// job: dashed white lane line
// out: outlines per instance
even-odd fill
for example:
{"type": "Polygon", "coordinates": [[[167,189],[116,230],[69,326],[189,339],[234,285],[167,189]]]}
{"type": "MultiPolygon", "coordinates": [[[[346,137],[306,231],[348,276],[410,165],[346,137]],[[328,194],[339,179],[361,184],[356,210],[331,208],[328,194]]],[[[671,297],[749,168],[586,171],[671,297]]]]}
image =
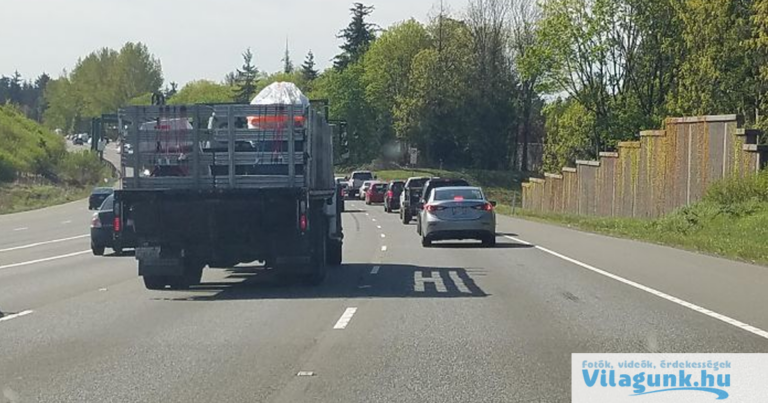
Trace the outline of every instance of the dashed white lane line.
{"type": "Polygon", "coordinates": [[[382,233],[381,235],[380,233],[381,238],[386,238],[386,235],[382,233]]]}
{"type": "Polygon", "coordinates": [[[371,271],[370,274],[374,275],[378,274],[379,270],[380,270],[380,266],[374,266],[371,271]]]}
{"type": "Polygon", "coordinates": [[[355,307],[348,307],[336,323],[333,328],[339,330],[345,329],[349,323],[356,312],[357,308],[355,307]]]}
{"type": "Polygon", "coordinates": [[[378,221],[374,218],[371,220],[374,222],[378,221]]]}
{"type": "Polygon", "coordinates": [[[579,261],[548,249],[511,236],[504,236],[506,238],[522,244],[532,246],[541,251],[569,262],[588,270],[620,282],[624,284],[651,294],[710,317],[721,321],[756,335],[768,340],[768,331],[753,326],[686,301],[646,286],[624,278],[579,261]]]}
{"type": "Polygon", "coordinates": [[[0,317],[0,322],[11,320],[17,318],[28,315],[33,313],[35,311],[30,310],[26,310],[26,311],[19,312],[19,313],[6,316],[0,317]]]}
{"type": "Polygon", "coordinates": [[[81,235],[77,236],[53,240],[40,242],[24,245],[2,249],[0,249],[0,253],[30,248],[50,244],[63,242],[73,240],[85,238],[90,236],[90,234],[81,235]]]}
{"type": "Polygon", "coordinates": [[[30,229],[27,227],[19,227],[21,228],[16,228],[12,230],[14,231],[22,231],[30,229]]]}
{"type": "Polygon", "coordinates": [[[65,220],[67,221],[62,221],[61,224],[68,224],[72,223],[72,220],[65,220]]]}
{"type": "Polygon", "coordinates": [[[56,260],[63,259],[85,254],[87,253],[91,253],[91,250],[81,251],[62,255],[45,258],[29,261],[16,263],[5,265],[0,265],[0,270],[8,269],[18,267],[56,260]]]}
{"type": "Polygon", "coordinates": [[[377,225],[377,229],[382,229],[382,226],[381,225],[377,225]]]}
{"type": "Polygon", "coordinates": [[[381,251],[384,252],[388,250],[386,249],[388,249],[386,245],[385,245],[381,247],[381,251]]]}

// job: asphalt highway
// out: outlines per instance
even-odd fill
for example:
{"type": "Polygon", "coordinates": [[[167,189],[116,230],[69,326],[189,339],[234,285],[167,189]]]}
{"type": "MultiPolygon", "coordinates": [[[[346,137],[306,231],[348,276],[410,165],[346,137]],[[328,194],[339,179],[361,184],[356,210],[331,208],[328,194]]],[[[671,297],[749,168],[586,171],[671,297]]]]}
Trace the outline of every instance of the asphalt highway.
{"type": "Polygon", "coordinates": [[[437,243],[433,248],[422,248],[413,224],[403,225],[396,214],[386,214],[381,207],[348,200],[345,218],[344,266],[333,269],[323,286],[312,287],[282,283],[262,267],[245,265],[231,269],[205,270],[204,284],[189,291],[145,291],[132,256],[93,257],[89,251],[87,202],[79,202],[0,218],[0,401],[31,402],[570,402],[570,354],[592,352],[741,353],[768,352],[768,318],[763,311],[768,302],[768,272],[765,268],[648,244],[612,238],[499,216],[497,248],[487,249],[474,242],[437,243]]]}

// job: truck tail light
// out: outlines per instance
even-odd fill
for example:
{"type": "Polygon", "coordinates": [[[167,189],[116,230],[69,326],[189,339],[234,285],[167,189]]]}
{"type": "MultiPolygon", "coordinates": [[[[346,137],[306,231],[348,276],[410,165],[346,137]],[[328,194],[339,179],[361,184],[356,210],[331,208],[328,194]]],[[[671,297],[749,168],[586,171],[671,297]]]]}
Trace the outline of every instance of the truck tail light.
{"type": "Polygon", "coordinates": [[[300,217],[299,221],[300,229],[303,232],[307,231],[308,223],[306,214],[301,214],[300,217]]]}
{"type": "Polygon", "coordinates": [[[120,232],[121,230],[121,221],[119,216],[115,216],[113,222],[114,233],[115,232],[120,232]]]}

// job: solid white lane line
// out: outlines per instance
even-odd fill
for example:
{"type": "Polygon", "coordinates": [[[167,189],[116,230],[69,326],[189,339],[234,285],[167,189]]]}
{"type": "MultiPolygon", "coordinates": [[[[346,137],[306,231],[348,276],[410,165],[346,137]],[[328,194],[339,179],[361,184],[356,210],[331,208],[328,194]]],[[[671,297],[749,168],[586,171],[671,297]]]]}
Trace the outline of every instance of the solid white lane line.
{"type": "Polygon", "coordinates": [[[379,270],[380,270],[380,266],[374,266],[371,271],[370,274],[374,275],[378,274],[379,270]]]}
{"type": "Polygon", "coordinates": [[[336,323],[333,328],[338,330],[345,329],[351,320],[357,309],[356,307],[348,307],[336,323]]]}
{"type": "Polygon", "coordinates": [[[768,339],[768,331],[753,326],[694,304],[657,290],[605,271],[548,249],[510,236],[504,236],[509,239],[527,245],[531,245],[539,250],[579,266],[583,268],[646,292],[697,312],[708,316],[739,328],[766,339],[768,339]]]}
{"type": "Polygon", "coordinates": [[[7,269],[39,263],[56,260],[63,259],[85,254],[87,253],[91,253],[91,250],[86,250],[84,251],[76,252],[68,254],[51,257],[45,258],[29,261],[16,263],[5,265],[0,266],[0,270],[7,269]]]}
{"type": "Polygon", "coordinates": [[[40,242],[3,249],[0,249],[0,253],[30,248],[50,244],[64,242],[79,239],[85,238],[91,236],[89,234],[82,235],[71,237],[40,242]]]}
{"type": "Polygon", "coordinates": [[[21,231],[28,230],[28,227],[19,227],[21,228],[16,228],[12,230],[14,231],[21,231]]]}
{"type": "Polygon", "coordinates": [[[387,246],[385,245],[381,247],[381,251],[387,251],[387,246]]]}
{"type": "Polygon", "coordinates": [[[35,311],[30,310],[26,310],[26,311],[19,312],[19,313],[6,316],[0,317],[0,322],[11,320],[17,318],[28,315],[34,312],[35,311]]]}

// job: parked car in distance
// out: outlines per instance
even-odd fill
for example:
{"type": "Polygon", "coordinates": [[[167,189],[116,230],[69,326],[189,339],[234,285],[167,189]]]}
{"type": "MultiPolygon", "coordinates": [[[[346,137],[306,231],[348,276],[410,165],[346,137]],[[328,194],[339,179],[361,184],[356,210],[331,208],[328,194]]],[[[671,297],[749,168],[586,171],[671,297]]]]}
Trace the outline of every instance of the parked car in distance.
{"type": "Polygon", "coordinates": [[[377,182],[373,182],[366,192],[365,199],[365,204],[370,205],[374,203],[383,203],[387,189],[387,183],[377,182]]]}
{"type": "Polygon", "coordinates": [[[81,145],[81,146],[85,144],[85,142],[83,138],[81,137],[75,137],[72,141],[74,145],[81,145]]]}
{"type": "Polygon", "coordinates": [[[396,210],[400,209],[400,196],[404,189],[405,181],[399,180],[395,180],[389,182],[387,186],[387,190],[385,194],[384,201],[384,208],[385,212],[392,212],[396,210]]]}
{"type": "Polygon", "coordinates": [[[90,194],[89,199],[88,205],[89,210],[94,210],[99,209],[102,204],[106,198],[114,193],[114,189],[110,187],[97,187],[92,190],[91,196],[90,194]]]}
{"type": "Polygon", "coordinates": [[[347,194],[349,198],[357,197],[362,199],[362,195],[360,195],[360,189],[365,181],[370,181],[375,179],[375,175],[369,171],[354,171],[350,176],[348,183],[347,194]]]}
{"type": "Polygon", "coordinates": [[[103,256],[107,247],[111,248],[118,255],[122,254],[124,248],[136,248],[136,239],[133,232],[129,229],[120,230],[120,228],[115,228],[116,217],[113,210],[114,206],[114,195],[109,195],[103,202],[96,213],[92,217],[90,229],[91,247],[92,253],[96,256],[103,256]],[[120,231],[120,238],[119,241],[115,239],[115,231],[120,231]]]}
{"type": "Polygon", "coordinates": [[[441,187],[433,190],[419,215],[420,217],[417,232],[421,235],[422,246],[427,247],[431,246],[433,241],[475,239],[480,240],[484,246],[493,247],[496,243],[496,220],[494,208],[497,203],[487,200],[480,187],[441,187]]]}
{"type": "Polygon", "coordinates": [[[403,224],[408,224],[413,217],[417,216],[419,209],[418,208],[424,184],[431,178],[427,177],[412,177],[406,180],[403,190],[400,196],[400,218],[403,224]]]}
{"type": "Polygon", "coordinates": [[[358,190],[358,196],[360,200],[365,200],[366,193],[372,184],[376,182],[375,180],[367,180],[369,181],[364,181],[358,190]]]}

